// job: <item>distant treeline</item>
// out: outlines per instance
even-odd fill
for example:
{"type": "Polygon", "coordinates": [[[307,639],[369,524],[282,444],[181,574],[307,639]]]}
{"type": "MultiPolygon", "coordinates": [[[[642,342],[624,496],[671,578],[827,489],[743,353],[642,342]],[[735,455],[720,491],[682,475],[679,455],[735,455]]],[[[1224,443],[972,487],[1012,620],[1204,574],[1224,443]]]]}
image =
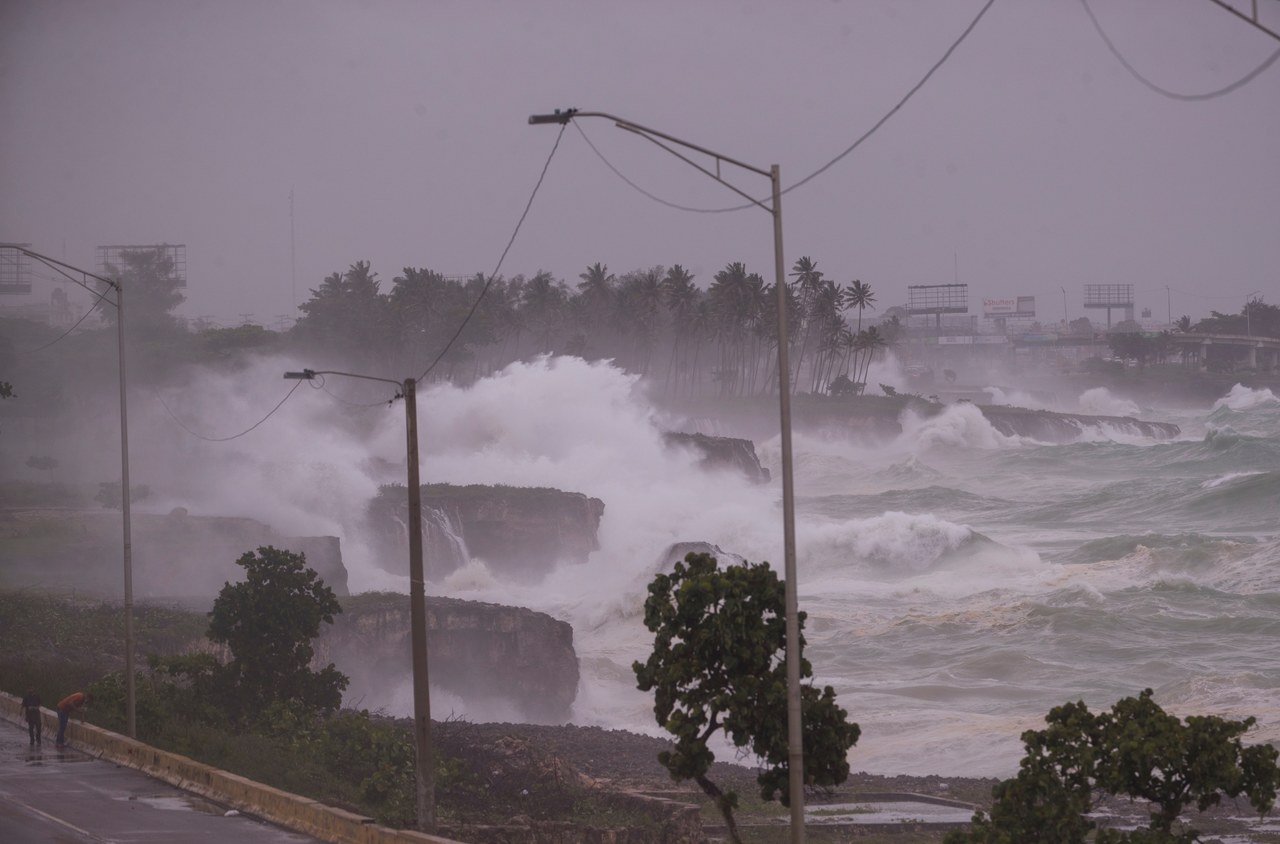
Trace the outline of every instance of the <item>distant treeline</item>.
{"type": "MultiPolygon", "coordinates": [[[[386,288],[366,260],[327,276],[299,308],[301,315],[290,329],[276,332],[252,323],[229,329],[190,326],[172,314],[184,298],[162,256],[143,251],[124,254],[115,275],[122,279],[127,295],[126,329],[132,382],[160,386],[171,384],[187,365],[237,366],[259,352],[286,353],[316,369],[341,369],[397,379],[417,376],[467,385],[516,361],[544,354],[611,360],[619,367],[646,376],[666,395],[747,395],[777,392],[777,294],[774,286],[739,262],[730,263],[703,284],[682,266],[657,266],[616,275],[601,263],[591,264],[572,285],[541,270],[532,276],[451,278],[431,270],[405,267],[386,288]]],[[[795,392],[857,391],[874,356],[897,340],[900,328],[897,318],[871,325],[876,298],[869,283],[835,283],[807,256],[795,263],[786,286],[791,384],[795,392]]],[[[0,374],[31,403],[75,404],[77,384],[115,383],[114,309],[100,302],[103,318],[89,320],[70,336],[35,322],[5,320],[0,334],[0,374]]]]}

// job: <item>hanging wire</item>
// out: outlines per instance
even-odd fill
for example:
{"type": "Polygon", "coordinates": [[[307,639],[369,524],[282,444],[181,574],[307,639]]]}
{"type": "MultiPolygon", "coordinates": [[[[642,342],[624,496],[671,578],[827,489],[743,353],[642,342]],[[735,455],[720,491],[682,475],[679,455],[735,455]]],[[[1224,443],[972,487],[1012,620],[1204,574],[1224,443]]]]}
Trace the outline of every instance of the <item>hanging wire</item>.
{"type": "Polygon", "coordinates": [[[1162,87],[1143,76],[1134,66],[1127,61],[1106,33],[1092,10],[1087,0],[1079,0],[1098,34],[1112,54],[1127,71],[1138,81],[1152,91],[1168,98],[1180,101],[1205,101],[1232,93],[1250,82],[1265,71],[1280,58],[1280,49],[1276,50],[1262,63],[1252,71],[1234,82],[1222,88],[1209,92],[1193,94],[1179,93],[1162,87]]]}
{"type": "MultiPolygon", "coordinates": [[[[929,80],[950,58],[957,49],[971,33],[993,4],[995,0],[988,0],[982,8],[941,57],[905,95],[869,129],[833,158],[805,177],[780,191],[784,195],[806,184],[825,172],[850,154],[871,137],[895,115],[929,80]]],[[[645,196],[663,205],[688,212],[712,214],[734,212],[756,207],[757,202],[717,208],[702,208],[682,205],[658,197],[639,186],[620,172],[600,151],[590,140],[574,119],[574,124],[597,156],[620,178],[630,186],[645,196]]],[[[763,197],[758,203],[764,203],[769,197],[763,197]]]]}
{"type": "Polygon", "coordinates": [[[544,180],[567,126],[561,125],[550,153],[547,158],[537,181],[516,226],[493,271],[489,276],[475,301],[459,326],[442,350],[420,375],[415,379],[415,383],[421,382],[440,362],[449,351],[473,316],[498,273],[522,226],[531,208],[538,191],[544,180]]]}
{"type": "Polygon", "coordinates": [[[205,436],[191,429],[179,419],[164,401],[158,392],[153,395],[177,425],[189,434],[199,439],[209,442],[225,442],[239,438],[251,432],[263,424],[283,406],[303,382],[298,380],[279,403],[260,420],[248,428],[236,434],[225,437],[211,437],[205,436]]]}
{"type": "Polygon", "coordinates": [[[33,354],[48,348],[66,338],[78,328],[97,308],[111,288],[104,288],[98,295],[98,299],[93,304],[81,317],[81,318],[61,335],[48,343],[32,349],[19,351],[15,354],[24,355],[33,354]]]}
{"type": "Polygon", "coordinates": [[[328,389],[323,375],[317,374],[316,378],[311,381],[311,386],[315,389],[320,389],[339,402],[354,408],[363,409],[369,409],[393,404],[401,395],[397,395],[388,400],[380,400],[376,402],[365,403],[361,402],[355,402],[344,398],[334,393],[328,389]]]}

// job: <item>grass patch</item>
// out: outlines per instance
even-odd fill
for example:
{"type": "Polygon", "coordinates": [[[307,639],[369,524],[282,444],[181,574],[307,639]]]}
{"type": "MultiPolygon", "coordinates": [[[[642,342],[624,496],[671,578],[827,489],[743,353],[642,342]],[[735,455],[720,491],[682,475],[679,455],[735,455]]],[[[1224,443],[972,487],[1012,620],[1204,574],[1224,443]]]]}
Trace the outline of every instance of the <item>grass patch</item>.
{"type": "MultiPolygon", "coordinates": [[[[345,709],[324,719],[279,703],[244,721],[234,722],[214,709],[191,688],[156,670],[139,670],[135,683],[138,737],[149,744],[267,784],[368,816],[390,826],[413,826],[416,806],[412,721],[345,709]]],[[[550,821],[568,821],[598,828],[633,829],[659,822],[638,808],[634,810],[591,787],[577,772],[527,739],[506,735],[483,737],[465,721],[433,722],[437,812],[439,823],[457,827],[504,824],[517,816],[550,821]]],[[[0,591],[0,639],[8,645],[0,656],[0,688],[19,696],[34,687],[47,707],[75,689],[93,692],[86,720],[110,730],[125,732],[123,615],[121,605],[32,592],[0,591]]],[[[208,614],[154,605],[136,605],[135,632],[139,654],[180,654],[202,640],[208,625],[208,614]]],[[[374,605],[404,596],[383,594],[344,599],[348,606],[374,605]]]]}

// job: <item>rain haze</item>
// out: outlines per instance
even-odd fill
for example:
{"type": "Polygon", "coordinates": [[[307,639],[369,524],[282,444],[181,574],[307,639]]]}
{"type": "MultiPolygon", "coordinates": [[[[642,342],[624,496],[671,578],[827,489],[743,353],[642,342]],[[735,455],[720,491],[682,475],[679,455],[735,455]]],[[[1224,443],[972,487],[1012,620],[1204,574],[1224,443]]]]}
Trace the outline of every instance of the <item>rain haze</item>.
{"type": "MultiPolygon", "coordinates": [[[[796,561],[808,659],[862,728],[852,766],[881,774],[1008,775],[1017,769],[1020,734],[1068,699],[1102,708],[1149,687],[1171,712],[1259,718],[1252,740],[1280,740],[1280,525],[1280,42],[1207,0],[955,0],[951,2],[47,2],[0,5],[0,240],[93,271],[102,245],[184,245],[185,302],[156,306],[175,279],[127,266],[129,388],[120,388],[114,311],[40,261],[30,262],[31,294],[0,296],[0,408],[0,584],[120,598],[120,393],[127,393],[139,600],[214,599],[240,553],[269,542],[301,549],[343,595],[409,591],[404,378],[416,384],[426,516],[430,596],[533,610],[521,618],[573,627],[567,664],[504,696],[433,685],[436,714],[660,731],[631,666],[654,647],[642,611],[649,584],[689,549],[781,567],[783,464],[772,219],[735,193],[606,118],[529,126],[528,116],[568,108],[606,112],[782,175],[782,211],[795,417],[796,561]],[[968,314],[908,314],[909,288],[968,284],[968,314]],[[1111,332],[1112,310],[1086,309],[1086,285],[1133,286],[1111,332]]],[[[404,654],[383,641],[352,657],[347,702],[405,716],[413,694],[404,654]]],[[[723,175],[749,196],[767,197],[769,179],[723,165],[723,175]]],[[[1280,31],[1280,3],[1265,0],[1260,22],[1280,31]]],[[[506,681],[511,666],[482,664],[471,672],[506,681]]]]}
{"type": "MultiPolygon", "coordinates": [[[[386,281],[406,265],[458,276],[493,271],[554,139],[556,128],[526,126],[527,114],[571,107],[609,112],[765,168],[777,162],[788,186],[830,161],[894,107],[967,27],[985,3],[817,2],[614,3],[180,2],[5,3],[0,38],[0,106],[7,124],[0,156],[0,232],[49,255],[92,267],[97,244],[183,242],[188,250],[188,299],[179,312],[225,325],[289,317],[326,274],[367,259],[386,281]]],[[[831,278],[871,282],[882,306],[905,302],[907,284],[969,283],[973,297],[1036,296],[1042,316],[1060,318],[1081,316],[1084,283],[1133,283],[1139,303],[1161,317],[1238,311],[1249,292],[1276,290],[1280,251],[1274,223],[1280,216],[1280,71],[1270,70],[1232,94],[1203,102],[1174,101],[1144,87],[1111,55],[1079,1],[996,3],[932,80],[851,155],[783,199],[786,263],[809,254],[831,278]]],[[[570,281],[597,260],[616,272],[680,262],[704,285],[723,264],[739,260],[773,280],[769,218],[758,210],[704,215],[670,209],[642,196],[613,174],[572,126],[502,270],[508,275],[545,270],[570,281]]],[[[1147,78],[1171,91],[1194,94],[1223,88],[1267,60],[1278,43],[1205,0],[1131,3],[1095,0],[1092,10],[1118,49],[1147,78]]],[[[705,209],[740,204],[740,198],[654,147],[602,120],[583,120],[580,128],[624,175],[657,197],[705,209]]],[[[769,182],[753,174],[734,174],[743,190],[764,196],[769,182]]]]}

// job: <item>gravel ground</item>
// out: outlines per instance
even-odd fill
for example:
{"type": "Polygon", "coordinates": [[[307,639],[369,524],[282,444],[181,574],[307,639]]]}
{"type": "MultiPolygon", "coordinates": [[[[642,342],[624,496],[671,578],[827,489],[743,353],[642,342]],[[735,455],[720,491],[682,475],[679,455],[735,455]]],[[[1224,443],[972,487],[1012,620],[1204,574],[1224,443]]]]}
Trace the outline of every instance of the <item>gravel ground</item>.
{"type": "MultiPolygon", "coordinates": [[[[454,723],[440,728],[463,730],[470,742],[491,743],[505,736],[513,736],[529,742],[540,750],[560,759],[576,770],[603,786],[652,793],[701,795],[699,788],[692,782],[676,783],[657,759],[658,753],[672,745],[666,740],[620,730],[608,730],[597,727],[454,723]]],[[[839,801],[851,793],[868,792],[905,792],[944,797],[972,803],[989,803],[991,787],[997,782],[993,779],[894,776],[890,777],[854,772],[849,780],[829,797],[814,793],[809,802],[839,801]]],[[[709,777],[723,787],[733,787],[744,797],[755,795],[755,768],[717,761],[709,777]]]]}

